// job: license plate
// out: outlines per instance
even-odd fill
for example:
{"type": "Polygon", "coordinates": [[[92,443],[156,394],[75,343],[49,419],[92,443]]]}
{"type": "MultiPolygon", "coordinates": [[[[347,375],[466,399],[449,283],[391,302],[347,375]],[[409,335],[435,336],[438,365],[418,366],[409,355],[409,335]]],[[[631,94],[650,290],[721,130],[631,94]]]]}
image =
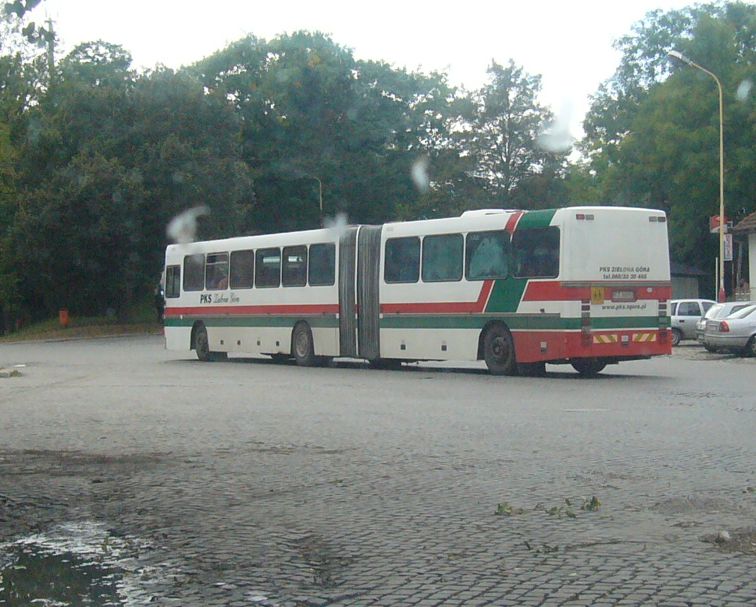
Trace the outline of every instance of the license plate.
{"type": "Polygon", "coordinates": [[[627,290],[614,290],[612,293],[612,300],[618,302],[630,302],[635,301],[635,291],[631,289],[627,290]]]}

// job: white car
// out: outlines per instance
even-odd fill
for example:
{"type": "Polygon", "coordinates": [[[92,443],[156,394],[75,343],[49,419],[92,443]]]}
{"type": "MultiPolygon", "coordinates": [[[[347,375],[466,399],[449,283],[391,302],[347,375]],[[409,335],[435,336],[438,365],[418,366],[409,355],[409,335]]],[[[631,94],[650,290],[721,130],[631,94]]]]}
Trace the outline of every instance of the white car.
{"type": "Polygon", "coordinates": [[[696,337],[699,343],[702,343],[708,351],[714,351],[717,349],[706,344],[703,339],[707,320],[721,320],[751,305],[756,305],[756,301],[736,301],[732,302],[718,303],[711,307],[702,318],[697,321],[696,328],[696,337]]]}
{"type": "Polygon", "coordinates": [[[756,356],[756,305],[751,305],[722,320],[707,320],[703,340],[704,344],[714,349],[731,351],[746,356],[756,356]]]}
{"type": "Polygon", "coordinates": [[[677,299],[670,301],[671,330],[672,334],[672,345],[677,346],[682,339],[696,339],[696,323],[716,302],[711,300],[701,299],[677,299]]]}

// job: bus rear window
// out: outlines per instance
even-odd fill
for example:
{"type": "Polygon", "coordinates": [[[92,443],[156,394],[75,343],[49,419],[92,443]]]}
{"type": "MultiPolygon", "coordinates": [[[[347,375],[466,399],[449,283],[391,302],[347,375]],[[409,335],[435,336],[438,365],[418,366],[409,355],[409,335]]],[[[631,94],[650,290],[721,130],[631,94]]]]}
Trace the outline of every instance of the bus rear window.
{"type": "Polygon", "coordinates": [[[419,281],[420,251],[420,239],[416,237],[388,239],[385,245],[385,256],[384,279],[386,283],[414,283],[419,281]]]}
{"type": "Polygon", "coordinates": [[[532,228],[515,231],[512,241],[515,260],[515,276],[533,278],[556,278],[559,274],[559,261],[560,235],[559,228],[554,226],[543,228],[532,228]]]}
{"type": "Polygon", "coordinates": [[[256,255],[255,282],[258,287],[278,287],[280,283],[281,254],[280,249],[275,248],[257,250],[256,255]]]}
{"type": "Polygon", "coordinates": [[[423,239],[422,271],[422,278],[423,282],[456,281],[461,280],[463,271],[464,243],[462,234],[441,235],[427,236],[423,239]]]}
{"type": "Polygon", "coordinates": [[[203,291],[204,285],[205,255],[200,253],[200,254],[189,255],[184,257],[184,272],[183,285],[184,291],[203,291]]]}
{"type": "Polygon", "coordinates": [[[510,242],[509,235],[504,229],[495,231],[475,232],[467,234],[466,253],[466,276],[468,280],[481,280],[507,277],[509,273],[510,259],[510,242]]]}
{"type": "Polygon", "coordinates": [[[326,286],[335,284],[335,244],[315,244],[310,246],[309,255],[309,284],[312,286],[326,286]]]}

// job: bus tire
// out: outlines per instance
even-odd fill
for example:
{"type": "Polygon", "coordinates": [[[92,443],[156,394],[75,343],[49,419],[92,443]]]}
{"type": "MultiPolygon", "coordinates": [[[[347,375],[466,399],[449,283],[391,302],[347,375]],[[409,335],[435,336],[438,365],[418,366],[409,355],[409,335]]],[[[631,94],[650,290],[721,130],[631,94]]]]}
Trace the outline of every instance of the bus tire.
{"type": "Polygon", "coordinates": [[[533,363],[518,363],[518,374],[522,376],[533,377],[544,377],[546,374],[545,362],[537,362],[533,363]]]}
{"type": "Polygon", "coordinates": [[[678,346],[680,342],[682,339],[682,334],[680,330],[673,327],[672,332],[672,341],[671,339],[672,346],[678,346]]]}
{"type": "Polygon", "coordinates": [[[295,325],[292,337],[292,353],[298,365],[307,367],[314,366],[318,359],[315,354],[313,337],[310,328],[306,322],[300,322],[295,325]]]}
{"type": "Polygon", "coordinates": [[[401,359],[385,358],[377,358],[369,361],[369,365],[372,369],[387,370],[397,370],[401,369],[402,363],[401,359]]]}
{"type": "Polygon", "coordinates": [[[496,323],[492,325],[487,329],[483,338],[483,357],[489,370],[492,375],[516,375],[517,371],[517,366],[514,343],[511,333],[505,325],[496,323]]]}
{"type": "Polygon", "coordinates": [[[576,359],[571,362],[571,364],[576,371],[583,377],[594,377],[606,367],[606,363],[598,359],[576,359]]]}
{"type": "Polygon", "coordinates": [[[228,357],[225,352],[214,352],[210,351],[208,336],[205,325],[201,323],[195,328],[194,345],[198,359],[203,362],[214,362],[224,360],[228,357]]]}

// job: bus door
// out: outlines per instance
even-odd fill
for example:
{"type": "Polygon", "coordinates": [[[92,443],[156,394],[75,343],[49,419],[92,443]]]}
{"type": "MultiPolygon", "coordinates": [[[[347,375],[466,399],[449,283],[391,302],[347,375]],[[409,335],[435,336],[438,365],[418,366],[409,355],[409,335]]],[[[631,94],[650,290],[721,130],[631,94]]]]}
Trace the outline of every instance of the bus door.
{"type": "Polygon", "coordinates": [[[357,296],[358,328],[358,349],[360,357],[370,360],[379,358],[380,352],[379,330],[380,326],[379,285],[380,249],[382,226],[360,226],[358,235],[356,292],[357,296]]]}
{"type": "Polygon", "coordinates": [[[340,314],[339,319],[340,341],[340,356],[365,358],[372,361],[380,356],[379,330],[379,274],[380,246],[382,226],[361,226],[357,228],[351,228],[340,238],[339,271],[339,296],[340,314]]]}
{"type": "Polygon", "coordinates": [[[350,227],[340,236],[339,247],[339,327],[340,356],[351,357],[357,357],[356,329],[357,325],[355,284],[356,280],[356,244],[358,228],[350,227]]]}

